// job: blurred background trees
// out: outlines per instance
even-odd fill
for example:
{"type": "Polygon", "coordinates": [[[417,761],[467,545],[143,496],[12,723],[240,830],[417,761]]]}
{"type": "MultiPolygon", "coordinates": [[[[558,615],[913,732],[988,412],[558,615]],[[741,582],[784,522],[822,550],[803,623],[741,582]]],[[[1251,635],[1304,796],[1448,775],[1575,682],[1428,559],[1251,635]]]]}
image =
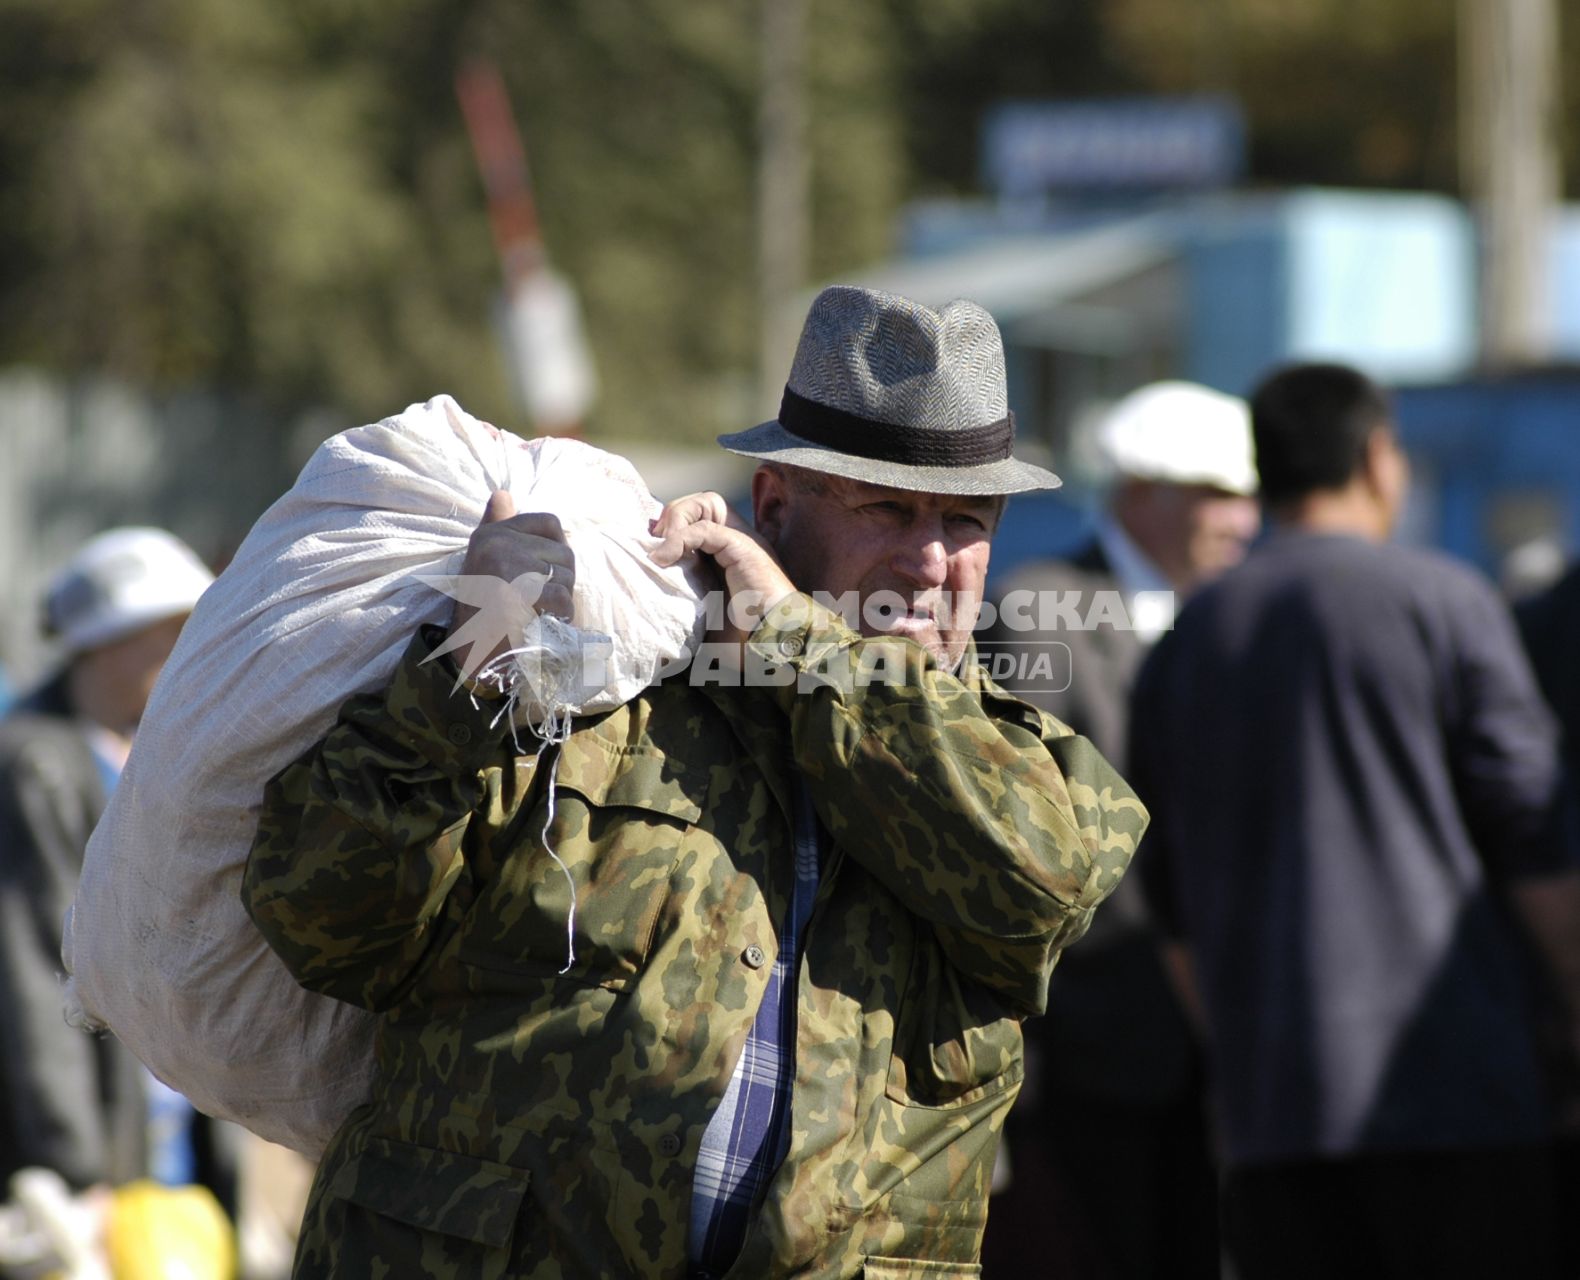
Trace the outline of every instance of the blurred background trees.
{"type": "MultiPolygon", "coordinates": [[[[703,439],[753,418],[757,348],[755,227],[759,5],[745,1],[597,0],[0,0],[0,364],[112,375],[154,392],[197,386],[253,395],[283,414],[314,405],[362,421],[443,390],[504,425],[520,425],[491,318],[499,281],[481,188],[454,93],[454,71],[470,54],[487,53],[502,69],[526,146],[550,258],[579,291],[602,387],[588,434],[703,439]]],[[[1455,8],[1437,0],[1051,0],[808,0],[804,58],[811,215],[810,285],[884,255],[902,204],[917,196],[977,191],[977,136],[983,112],[1002,99],[1212,91],[1235,94],[1251,122],[1251,180],[1457,190],[1455,8]]]]}

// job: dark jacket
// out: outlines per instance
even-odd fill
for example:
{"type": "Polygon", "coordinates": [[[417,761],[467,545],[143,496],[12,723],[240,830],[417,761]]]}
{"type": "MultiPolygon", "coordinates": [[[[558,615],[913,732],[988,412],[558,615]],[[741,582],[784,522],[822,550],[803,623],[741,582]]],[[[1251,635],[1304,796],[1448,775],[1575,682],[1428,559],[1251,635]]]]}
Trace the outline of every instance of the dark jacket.
{"type": "Polygon", "coordinates": [[[75,1187],[136,1178],[145,1168],[146,1097],[139,1064],[112,1038],[90,1036],[65,1024],[61,994],[62,918],[74,895],[88,838],[105,805],[105,789],[82,723],[70,714],[62,675],[0,719],[0,1187],[18,1169],[34,1165],[54,1169],[75,1187]]]}
{"type": "MultiPolygon", "coordinates": [[[[1037,1078],[1029,1082],[1023,1105],[1026,1112],[1057,1107],[1070,1095],[1152,1104],[1173,1100],[1196,1086],[1195,1057],[1189,1027],[1165,976],[1139,884],[1122,882],[1082,943],[1068,953],[1050,990],[1047,1017],[1029,1030],[1037,1078]]],[[[1131,689],[1147,650],[1133,630],[1111,625],[1073,628],[1052,625],[1028,631],[1016,630],[1002,617],[984,647],[989,654],[1008,653],[1034,658],[1061,644],[1069,653],[1067,669],[1062,660],[1050,663],[1054,678],[1004,679],[1005,686],[1085,737],[1123,774],[1126,768],[1131,689]]],[[[1120,593],[1120,584],[1096,538],[1069,559],[1036,561],[1018,569],[1003,584],[1000,601],[1015,591],[1076,593],[1070,602],[1082,620],[1101,616],[1102,593],[1120,593]]],[[[1053,623],[1049,610],[1030,610],[1037,621],[1053,623]]]]}
{"type": "Polygon", "coordinates": [[[1161,925],[1190,943],[1211,1033],[1214,1074],[1229,1163],[1252,1164],[1387,1151],[1522,1145],[1546,1138],[1548,1118],[1524,949],[1498,891],[1510,881],[1570,869],[1574,855],[1560,834],[1563,794],[1554,734],[1503,602],[1470,568],[1422,550],[1290,530],[1267,537],[1239,567],[1196,595],[1150,657],[1138,682],[1134,710],[1147,732],[1135,740],[1130,763],[1156,819],[1139,864],[1161,925]]]}

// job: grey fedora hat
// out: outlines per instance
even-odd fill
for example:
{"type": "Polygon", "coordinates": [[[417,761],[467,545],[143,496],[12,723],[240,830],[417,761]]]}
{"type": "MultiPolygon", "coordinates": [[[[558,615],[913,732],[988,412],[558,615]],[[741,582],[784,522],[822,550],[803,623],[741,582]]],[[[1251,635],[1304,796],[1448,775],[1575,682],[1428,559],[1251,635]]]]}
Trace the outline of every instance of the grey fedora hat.
{"type": "Polygon", "coordinates": [[[1061,480],[1054,473],[1012,457],[1013,416],[1008,409],[1003,351],[999,330],[989,314],[975,303],[958,299],[938,311],[896,295],[849,285],[825,288],[814,301],[804,324],[777,419],[744,431],[718,437],[718,444],[735,453],[893,487],[941,494],[996,495],[1059,487],[1061,480]]]}

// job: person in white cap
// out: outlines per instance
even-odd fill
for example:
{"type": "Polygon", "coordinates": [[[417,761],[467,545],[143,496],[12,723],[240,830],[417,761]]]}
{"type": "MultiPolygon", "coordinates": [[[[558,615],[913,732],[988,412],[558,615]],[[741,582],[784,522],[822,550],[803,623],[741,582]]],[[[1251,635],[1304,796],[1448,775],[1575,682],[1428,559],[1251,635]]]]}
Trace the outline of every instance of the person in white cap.
{"type": "Polygon", "coordinates": [[[1100,423],[1097,445],[1113,470],[1113,483],[1091,539],[1067,557],[1035,561],[1014,571],[999,593],[1000,621],[994,635],[997,646],[1034,651],[1057,640],[1070,654],[1049,679],[1009,679],[1011,688],[1089,737],[1121,770],[1126,754],[1125,727],[1129,689],[1147,647],[1171,625],[1174,611],[1192,591],[1241,560],[1260,523],[1248,412],[1244,401],[1195,384],[1168,380],[1143,387],[1122,398],[1100,423]],[[1052,590],[1069,606],[1062,612],[1042,607],[1052,590]]]}
{"type": "MultiPolygon", "coordinates": [[[[1129,600],[1144,590],[1174,593],[1179,599],[1240,560],[1259,523],[1248,413],[1244,401],[1192,383],[1169,381],[1145,386],[1122,399],[1103,421],[1097,443],[1116,475],[1105,517],[1098,523],[1097,546],[1129,600]]],[[[1142,611],[1133,621],[1144,642],[1156,638],[1169,619],[1142,611]]]]}
{"type": "MultiPolygon", "coordinates": [[[[1218,1274],[1213,1177],[1199,1110],[1199,1079],[1190,1030],[1166,980],[1139,893],[1123,884],[1080,948],[1070,952],[1050,990],[1048,1016],[1028,1030],[1028,1085],[1007,1129],[1012,1182],[994,1201],[983,1261],[1011,1272],[1048,1245],[1049,1202],[1068,1206],[1058,1230],[1073,1237],[1085,1277],[1218,1274]]],[[[1092,538],[1067,558],[1036,561],[1013,572],[997,598],[1002,610],[985,659],[1014,655],[1005,686],[1089,738],[1122,774],[1126,767],[1130,693],[1141,662],[1189,593],[1240,561],[1259,524],[1249,416],[1244,401],[1196,384],[1165,380],[1124,396],[1099,423],[1097,443],[1115,476],[1092,538]]]]}
{"type": "Polygon", "coordinates": [[[122,528],[102,534],[88,542],[50,584],[45,604],[45,629],[59,644],[64,660],[58,671],[0,721],[0,1040],[0,1188],[19,1168],[52,1168],[76,1189],[125,1181],[155,1172],[149,1153],[149,1078],[119,1044],[69,1028],[62,1013],[59,980],[62,919],[80,874],[86,843],[123,765],[140,716],[182,625],[213,577],[192,550],[168,532],[150,528],[122,528]]]}

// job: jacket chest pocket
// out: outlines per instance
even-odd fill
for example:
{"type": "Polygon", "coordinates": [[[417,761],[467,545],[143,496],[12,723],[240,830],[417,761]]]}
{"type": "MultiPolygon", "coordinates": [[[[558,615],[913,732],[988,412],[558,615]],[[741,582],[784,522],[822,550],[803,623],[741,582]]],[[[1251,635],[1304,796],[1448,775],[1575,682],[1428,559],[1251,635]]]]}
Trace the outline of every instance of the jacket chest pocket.
{"type": "MultiPolygon", "coordinates": [[[[459,958],[475,968],[539,979],[563,974],[564,980],[621,991],[641,972],[667,899],[675,864],[702,814],[681,765],[653,748],[617,746],[584,731],[559,747],[560,758],[553,772],[535,787],[535,798],[496,838],[490,861],[493,870],[463,928],[459,958]]],[[[550,774],[547,756],[539,773],[550,774]]]]}
{"type": "Polygon", "coordinates": [[[936,945],[918,946],[905,997],[896,1023],[893,1052],[885,1091],[888,1098],[901,1106],[934,1109],[964,1108],[1018,1086],[1023,1078],[1023,1040],[1019,1020],[1007,1014],[991,992],[963,978],[943,957],[936,945]]]}

